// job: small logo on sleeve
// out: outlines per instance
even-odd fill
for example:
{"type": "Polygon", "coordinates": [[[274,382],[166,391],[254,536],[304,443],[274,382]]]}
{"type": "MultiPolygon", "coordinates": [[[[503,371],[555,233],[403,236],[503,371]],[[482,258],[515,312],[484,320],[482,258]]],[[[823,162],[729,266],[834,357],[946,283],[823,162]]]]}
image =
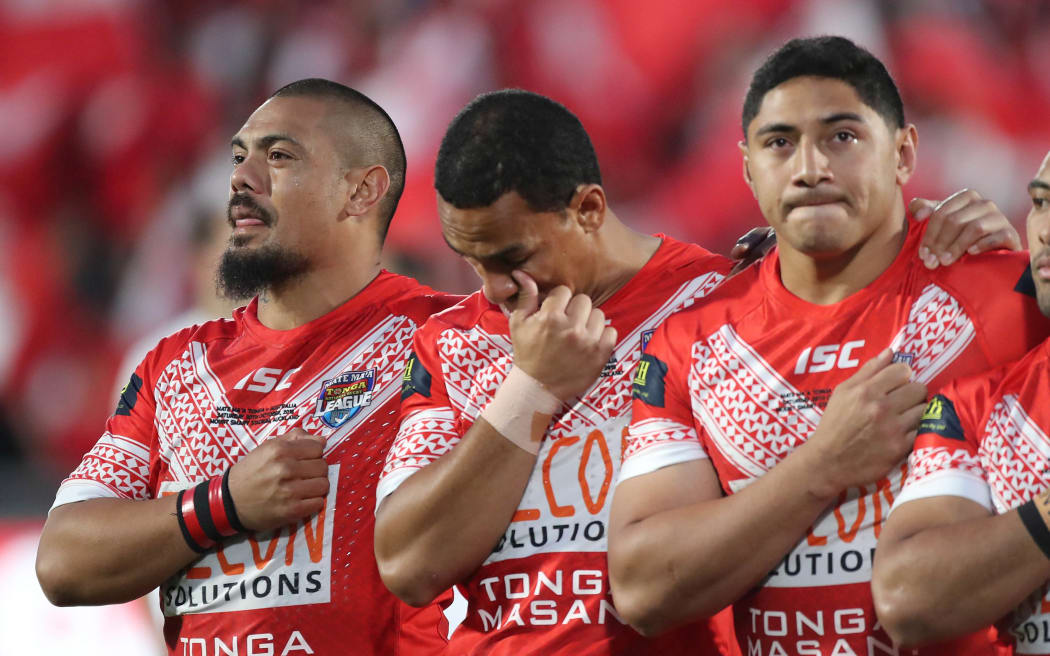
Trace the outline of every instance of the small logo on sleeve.
{"type": "Polygon", "coordinates": [[[324,381],[321,392],[317,400],[315,415],[321,418],[324,423],[332,428],[337,428],[360,412],[361,409],[371,403],[376,375],[376,368],[367,370],[345,372],[332,379],[324,381]]]}
{"type": "Polygon", "coordinates": [[[650,329],[642,332],[641,335],[641,352],[644,353],[652,337],[655,332],[655,329],[650,329]]]}
{"type": "Polygon", "coordinates": [[[129,416],[137,401],[138,395],[143,383],[141,378],[137,374],[133,373],[128,383],[122,388],[119,400],[114,414],[119,415],[129,416]]]}
{"type": "Polygon", "coordinates": [[[665,378],[668,368],[666,364],[651,354],[643,354],[636,370],[632,383],[632,396],[656,407],[664,407],[665,378]]]}
{"type": "Polygon", "coordinates": [[[403,400],[415,393],[418,393],[425,397],[429,398],[431,394],[431,376],[419,360],[417,355],[413,352],[407,362],[402,378],[402,386],[401,399],[403,400]]]}
{"type": "Polygon", "coordinates": [[[928,404],[925,411],[920,420],[919,433],[932,433],[950,439],[961,440],[965,439],[961,424],[951,400],[944,396],[938,394],[933,397],[928,404]]]}

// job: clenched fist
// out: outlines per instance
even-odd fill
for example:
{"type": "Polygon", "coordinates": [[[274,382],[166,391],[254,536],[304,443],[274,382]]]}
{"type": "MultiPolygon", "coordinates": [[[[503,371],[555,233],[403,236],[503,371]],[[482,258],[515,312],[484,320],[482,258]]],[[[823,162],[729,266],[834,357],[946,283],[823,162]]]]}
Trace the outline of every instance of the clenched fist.
{"type": "Polygon", "coordinates": [[[860,486],[880,479],[905,458],[911,449],[926,402],[926,386],[910,380],[911,372],[907,364],[892,364],[892,350],[886,349],[861,367],[859,371],[835,388],[818,426],[805,445],[818,457],[817,479],[826,484],[826,496],[830,497],[851,486],[860,486]]]}
{"type": "Polygon", "coordinates": [[[617,337],[616,329],[605,325],[604,312],[592,306],[591,298],[583,294],[573,295],[566,286],[558,286],[550,292],[540,306],[538,288],[534,280],[526,274],[517,270],[511,273],[519,286],[518,303],[509,320],[515,365],[544,385],[552,394],[564,401],[582,394],[598,377],[612,353],[617,337]]]}
{"type": "Polygon", "coordinates": [[[244,526],[254,531],[265,531],[286,525],[319,512],[324,506],[324,496],[329,492],[328,465],[323,458],[324,438],[309,434],[298,427],[284,434],[264,442],[231,467],[229,478],[229,488],[239,518],[244,526]]]}

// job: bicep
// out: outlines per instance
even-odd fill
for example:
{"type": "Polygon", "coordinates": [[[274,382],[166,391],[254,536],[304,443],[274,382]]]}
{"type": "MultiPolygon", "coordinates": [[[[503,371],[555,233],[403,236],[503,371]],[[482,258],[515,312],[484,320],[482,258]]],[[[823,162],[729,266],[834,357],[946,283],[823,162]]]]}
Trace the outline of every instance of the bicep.
{"type": "Polygon", "coordinates": [[[610,520],[612,531],[621,530],[658,514],[702,502],[720,498],[722,494],[717,475],[711,460],[707,458],[700,458],[667,466],[623,481],[617,486],[610,520]]]}
{"type": "Polygon", "coordinates": [[[912,500],[894,508],[883,529],[878,544],[879,551],[890,555],[897,545],[926,530],[966,521],[991,516],[989,510],[975,501],[961,496],[943,495],[912,500]]]}

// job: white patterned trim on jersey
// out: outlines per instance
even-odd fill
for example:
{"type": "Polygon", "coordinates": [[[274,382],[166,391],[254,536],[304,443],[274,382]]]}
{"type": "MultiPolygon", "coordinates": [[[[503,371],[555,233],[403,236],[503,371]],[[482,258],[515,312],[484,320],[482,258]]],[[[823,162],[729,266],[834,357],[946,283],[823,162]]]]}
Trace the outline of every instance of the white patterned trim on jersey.
{"type": "Polygon", "coordinates": [[[456,419],[451,407],[422,409],[408,414],[402,421],[397,435],[386,460],[376,491],[376,507],[409,477],[418,470],[434,461],[452,449],[461,438],[456,429],[456,419]]]}
{"type": "Polygon", "coordinates": [[[991,512],[993,508],[990,489],[978,456],[963,449],[951,449],[941,446],[916,448],[909,458],[909,470],[907,478],[891,509],[891,513],[897,508],[910,501],[945,495],[962,497],[980,504],[991,512]]]}
{"type": "Polygon", "coordinates": [[[652,418],[630,424],[630,433],[620,472],[619,482],[672,465],[693,460],[703,459],[708,457],[699,443],[695,430],[690,426],[659,418],[652,418]]]}
{"type": "Polygon", "coordinates": [[[52,508],[72,502],[98,497],[109,497],[140,500],[152,498],[148,488],[150,475],[149,450],[138,442],[126,437],[106,432],[85,456],[79,465],[61,486],[52,508]]]}
{"type": "Polygon", "coordinates": [[[910,364],[916,381],[926,383],[932,380],[953,362],[971,342],[975,335],[975,327],[959,302],[945,290],[934,284],[928,284],[911,306],[907,322],[890,343],[894,353],[909,354],[917,356],[910,364]]]}
{"type": "Polygon", "coordinates": [[[983,432],[981,453],[987,460],[988,479],[992,490],[992,499],[998,512],[1002,513],[1017,507],[1045,491],[1050,485],[1050,438],[1027,413],[1015,395],[1006,395],[995,405],[983,432]]]}

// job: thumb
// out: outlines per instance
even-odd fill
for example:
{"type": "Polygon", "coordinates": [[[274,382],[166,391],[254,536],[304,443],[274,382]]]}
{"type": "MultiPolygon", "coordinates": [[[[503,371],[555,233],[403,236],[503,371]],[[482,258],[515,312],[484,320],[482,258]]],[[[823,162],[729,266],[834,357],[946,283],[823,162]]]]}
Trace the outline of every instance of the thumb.
{"type": "Polygon", "coordinates": [[[517,316],[519,320],[531,315],[539,308],[539,292],[537,284],[529,275],[522,271],[516,269],[510,274],[518,285],[518,302],[512,316],[517,316]]]}
{"type": "Polygon", "coordinates": [[[933,213],[939,203],[931,200],[920,198],[913,198],[908,206],[909,212],[915,219],[921,221],[930,217],[933,213]]]}
{"type": "Polygon", "coordinates": [[[294,428],[279,437],[289,440],[308,440],[317,442],[323,445],[327,439],[323,436],[310,433],[300,428],[294,428]]]}

